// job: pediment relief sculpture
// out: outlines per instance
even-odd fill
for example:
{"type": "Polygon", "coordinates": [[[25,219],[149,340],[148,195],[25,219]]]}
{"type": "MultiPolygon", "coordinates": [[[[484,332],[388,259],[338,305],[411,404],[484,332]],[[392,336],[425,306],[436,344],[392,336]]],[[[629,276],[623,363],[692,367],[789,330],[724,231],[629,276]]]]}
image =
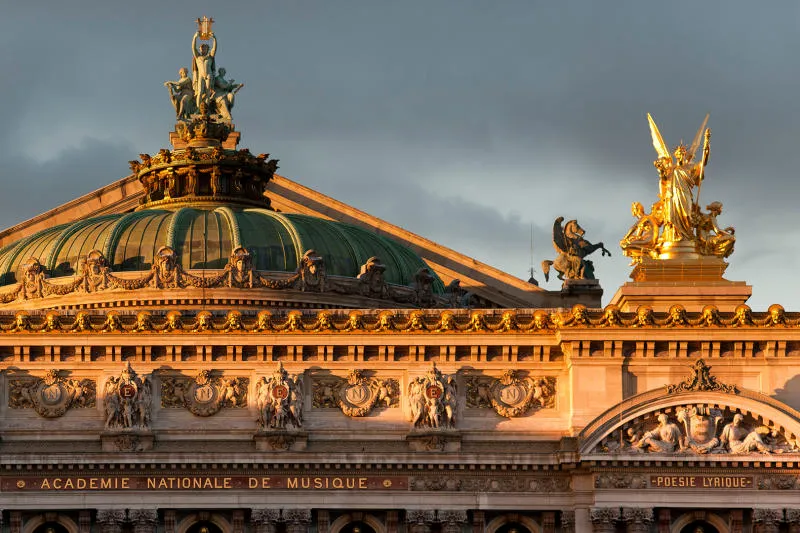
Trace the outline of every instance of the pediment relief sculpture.
{"type": "Polygon", "coordinates": [[[507,370],[501,377],[497,378],[486,376],[470,375],[465,378],[467,408],[493,408],[500,416],[509,417],[519,417],[542,409],[555,407],[556,389],[556,377],[527,376],[516,370],[507,370]]]}
{"type": "Polygon", "coordinates": [[[247,408],[249,378],[242,377],[224,377],[205,369],[199,371],[194,378],[185,376],[165,375],[161,376],[161,406],[165,408],[184,408],[197,416],[212,416],[224,408],[247,408]]]}
{"type": "Polygon", "coordinates": [[[313,384],[313,407],[318,408],[339,408],[346,415],[352,417],[361,417],[369,415],[376,408],[399,407],[400,390],[398,380],[393,378],[381,379],[367,375],[363,370],[351,370],[346,378],[335,376],[328,376],[315,378],[313,384]]]}
{"type": "Polygon", "coordinates": [[[691,455],[720,454],[734,455],[799,453],[797,436],[787,433],[785,429],[758,416],[730,406],[712,406],[704,404],[687,404],[646,414],[630,421],[608,435],[598,445],[592,453],[626,454],[691,455]]]}
{"type": "Polygon", "coordinates": [[[8,406],[13,409],[25,409],[32,408],[41,416],[47,418],[54,418],[62,416],[70,409],[93,408],[96,404],[96,382],[90,379],[67,379],[57,370],[50,370],[42,377],[11,375],[8,382],[9,389],[8,406]]]}

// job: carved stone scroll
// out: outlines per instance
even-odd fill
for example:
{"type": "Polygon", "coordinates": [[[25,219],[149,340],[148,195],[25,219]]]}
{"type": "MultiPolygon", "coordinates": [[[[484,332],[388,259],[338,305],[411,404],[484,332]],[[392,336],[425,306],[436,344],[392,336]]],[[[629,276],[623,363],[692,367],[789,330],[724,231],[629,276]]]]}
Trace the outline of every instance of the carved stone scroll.
{"type": "Polygon", "coordinates": [[[338,407],[346,415],[352,417],[361,417],[370,414],[375,407],[399,407],[399,382],[395,379],[378,379],[374,377],[367,377],[363,370],[351,370],[346,379],[334,376],[318,378],[314,380],[313,393],[313,406],[317,408],[325,408],[338,407]]]}
{"type": "Polygon", "coordinates": [[[8,406],[13,409],[21,409],[32,408],[41,416],[47,418],[54,418],[62,416],[71,408],[94,408],[96,403],[96,382],[89,379],[65,379],[58,370],[50,370],[44,377],[40,378],[27,376],[23,377],[13,376],[9,378],[9,391],[8,406]]]}
{"type": "Polygon", "coordinates": [[[518,417],[543,408],[551,408],[555,406],[556,388],[556,377],[524,377],[520,371],[514,370],[508,370],[499,378],[472,375],[466,377],[467,399],[467,407],[474,408],[492,408],[500,415],[506,417],[518,417]]]}
{"type": "Polygon", "coordinates": [[[191,378],[184,376],[162,376],[161,381],[161,405],[165,408],[184,408],[197,416],[210,416],[217,413],[223,408],[245,408],[247,404],[247,395],[249,379],[242,377],[225,377],[215,376],[210,370],[200,370],[195,378],[191,378]]]}

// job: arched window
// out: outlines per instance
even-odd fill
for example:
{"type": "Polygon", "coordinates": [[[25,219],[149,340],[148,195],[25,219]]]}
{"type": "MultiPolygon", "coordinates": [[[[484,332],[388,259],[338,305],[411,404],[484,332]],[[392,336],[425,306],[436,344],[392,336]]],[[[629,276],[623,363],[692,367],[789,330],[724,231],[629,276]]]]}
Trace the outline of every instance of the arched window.
{"type": "Polygon", "coordinates": [[[372,527],[364,522],[360,521],[357,521],[346,524],[341,530],[341,533],[378,533],[372,527]]]}
{"type": "Polygon", "coordinates": [[[718,529],[704,520],[697,520],[681,528],[681,533],[720,533],[718,529]]]}

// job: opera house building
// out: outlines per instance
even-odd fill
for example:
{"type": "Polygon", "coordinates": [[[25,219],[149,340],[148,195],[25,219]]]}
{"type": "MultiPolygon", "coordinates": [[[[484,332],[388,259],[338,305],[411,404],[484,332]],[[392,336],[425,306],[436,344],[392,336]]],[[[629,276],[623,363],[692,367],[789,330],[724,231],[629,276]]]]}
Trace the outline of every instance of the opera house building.
{"type": "Polygon", "coordinates": [[[631,259],[631,278],[601,305],[602,246],[588,241],[576,220],[557,219],[553,226],[554,255],[543,271],[564,281],[558,290],[545,290],[280,176],[275,158],[245,149],[232,117],[248,103],[233,108],[240,89],[217,64],[218,46],[209,19],[201,20],[180,79],[167,82],[176,119],[164,149],[130,161],[131,175],[0,233],[0,502],[3,530],[12,533],[549,533],[630,532],[687,533],[800,532],[800,314],[776,305],[758,311],[746,306],[752,286],[723,277],[736,245],[733,228],[722,228],[721,202],[697,205],[710,153],[711,135],[704,122],[691,145],[668,149],[652,119],[649,126],[656,152],[651,198],[633,204],[632,228],[610,249],[631,259]]]}

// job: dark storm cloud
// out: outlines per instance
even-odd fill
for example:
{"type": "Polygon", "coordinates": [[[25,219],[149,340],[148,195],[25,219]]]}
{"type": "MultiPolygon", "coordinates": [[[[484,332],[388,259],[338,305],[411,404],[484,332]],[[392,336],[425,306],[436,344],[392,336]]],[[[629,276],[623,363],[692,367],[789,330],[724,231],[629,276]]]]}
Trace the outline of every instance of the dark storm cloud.
{"type": "MultiPolygon", "coordinates": [[[[669,144],[690,140],[706,112],[711,112],[712,155],[700,203],[718,199],[726,205],[722,223],[736,225],[738,241],[728,277],[754,283],[756,308],[777,300],[794,307],[800,291],[792,281],[797,258],[790,248],[797,224],[794,146],[800,135],[800,78],[796,64],[798,4],[778,1],[755,7],[751,2],[556,2],[451,0],[394,2],[289,0],[268,2],[139,2],[133,3],[81,2],[43,6],[6,6],[0,26],[0,65],[5,81],[0,102],[5,127],[0,130],[3,198],[0,225],[11,225],[122,176],[128,160],[140,152],[153,152],[166,145],[173,114],[162,82],[189,64],[193,18],[205,14],[215,17],[220,46],[216,63],[245,84],[233,112],[245,146],[280,157],[283,175],[522,277],[527,268],[530,224],[535,224],[536,262],[552,255],[548,231],[556,215],[579,219],[591,239],[614,244],[630,225],[629,202],[652,203],[658,189],[645,113],[652,112],[669,144]]],[[[618,255],[594,262],[609,297],[628,274],[627,261],[618,255]]]]}

